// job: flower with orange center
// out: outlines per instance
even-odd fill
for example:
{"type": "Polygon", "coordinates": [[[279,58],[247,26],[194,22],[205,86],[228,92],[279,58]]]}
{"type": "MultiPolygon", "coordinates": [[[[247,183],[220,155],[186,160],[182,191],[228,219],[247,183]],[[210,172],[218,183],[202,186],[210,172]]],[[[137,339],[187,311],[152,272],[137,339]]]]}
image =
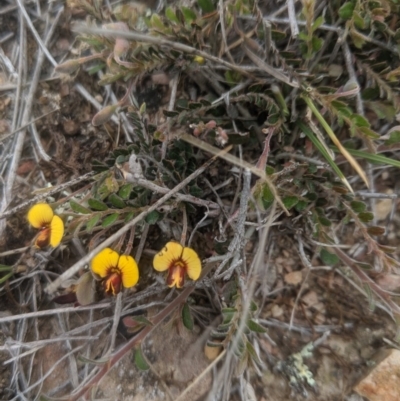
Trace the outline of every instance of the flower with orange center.
{"type": "Polygon", "coordinates": [[[35,228],[39,229],[40,231],[35,240],[35,246],[39,248],[43,248],[49,245],[56,248],[60,243],[64,233],[64,224],[62,220],[59,216],[55,215],[52,209],[48,204],[40,203],[32,206],[27,215],[28,222],[35,228]]]}
{"type": "Polygon", "coordinates": [[[109,248],[105,248],[94,257],[91,262],[91,268],[92,272],[104,279],[105,292],[109,295],[117,295],[121,290],[121,285],[125,288],[133,287],[138,281],[139,275],[138,267],[135,260],[130,255],[121,255],[109,248]]]}
{"type": "Polygon", "coordinates": [[[179,243],[173,242],[168,242],[162,250],[154,256],[153,265],[154,269],[158,271],[168,271],[167,279],[166,281],[168,286],[171,287],[175,286],[179,288],[183,287],[185,274],[187,274],[192,280],[196,280],[200,277],[201,271],[201,262],[196,252],[190,248],[181,246],[179,243]]]}

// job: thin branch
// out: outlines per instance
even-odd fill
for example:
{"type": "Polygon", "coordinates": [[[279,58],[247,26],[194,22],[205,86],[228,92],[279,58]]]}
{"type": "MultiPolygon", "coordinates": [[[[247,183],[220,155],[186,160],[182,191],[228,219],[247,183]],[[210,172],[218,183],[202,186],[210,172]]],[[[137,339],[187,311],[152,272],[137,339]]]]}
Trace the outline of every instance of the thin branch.
{"type": "Polygon", "coordinates": [[[43,42],[35,28],[21,0],[16,0],[19,8],[35,38],[43,53],[55,68],[58,64],[54,59],[48,50],[47,47],[49,43],[49,37],[51,37],[54,30],[57,25],[58,17],[63,13],[64,9],[63,7],[59,10],[58,14],[55,19],[51,31],[45,41],[43,42]]]}
{"type": "MultiPolygon", "coordinates": [[[[48,188],[44,189],[42,193],[4,213],[0,214],[0,219],[8,217],[17,213],[33,204],[43,200],[55,194],[81,182],[92,178],[95,174],[94,172],[90,172],[81,176],[59,185],[53,188],[48,189],[48,188]]],[[[23,248],[19,248],[22,250],[23,248]]]]}
{"type": "Polygon", "coordinates": [[[31,318],[35,318],[44,316],[48,317],[48,316],[62,313],[77,312],[85,311],[95,309],[102,309],[112,306],[111,302],[91,305],[90,306],[72,307],[59,308],[46,310],[42,311],[32,312],[22,314],[0,317],[0,323],[6,323],[18,320],[21,320],[31,318]]]}
{"type": "Polygon", "coordinates": [[[288,14],[292,37],[295,38],[299,35],[299,30],[296,17],[295,6],[294,4],[295,0],[287,0],[288,14]]]}

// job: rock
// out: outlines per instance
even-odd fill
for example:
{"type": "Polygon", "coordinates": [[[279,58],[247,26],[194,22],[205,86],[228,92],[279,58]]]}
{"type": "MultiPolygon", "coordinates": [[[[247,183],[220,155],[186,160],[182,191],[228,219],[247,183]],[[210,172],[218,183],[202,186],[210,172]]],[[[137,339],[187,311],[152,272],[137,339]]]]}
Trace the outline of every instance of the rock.
{"type": "Polygon", "coordinates": [[[285,282],[290,285],[295,285],[293,286],[300,284],[302,281],[302,272],[300,271],[293,271],[291,272],[286,274],[284,277],[285,282]]]}
{"type": "Polygon", "coordinates": [[[370,401],[396,401],[400,400],[400,388],[399,384],[400,370],[400,351],[396,349],[390,349],[379,352],[374,359],[375,364],[371,371],[353,388],[360,395],[367,398],[370,401]]]}

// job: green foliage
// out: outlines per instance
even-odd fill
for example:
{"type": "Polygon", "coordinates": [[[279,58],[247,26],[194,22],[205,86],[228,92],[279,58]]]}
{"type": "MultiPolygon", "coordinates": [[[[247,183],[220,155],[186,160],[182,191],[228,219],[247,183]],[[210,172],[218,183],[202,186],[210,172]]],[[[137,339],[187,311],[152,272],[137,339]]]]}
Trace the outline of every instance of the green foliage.
{"type": "Polygon", "coordinates": [[[77,213],[84,214],[90,214],[91,212],[90,210],[76,202],[72,200],[71,199],[69,203],[72,210],[73,211],[77,213]]]}
{"type": "Polygon", "coordinates": [[[93,199],[89,199],[88,202],[89,207],[93,210],[100,211],[104,211],[108,210],[108,209],[107,205],[103,202],[92,198],[93,199]]]}
{"type": "Polygon", "coordinates": [[[334,254],[331,253],[324,248],[322,248],[320,253],[320,257],[323,263],[330,266],[333,266],[339,262],[339,258],[334,254]]]}
{"type": "Polygon", "coordinates": [[[0,284],[2,284],[6,282],[9,278],[11,278],[14,273],[13,270],[14,270],[12,266],[1,265],[0,263],[0,273],[6,273],[2,276],[0,276],[0,284]]]}
{"type": "Polygon", "coordinates": [[[206,344],[211,347],[222,347],[226,348],[235,344],[233,351],[238,358],[238,364],[236,367],[237,372],[247,366],[251,361],[259,363],[259,359],[258,355],[250,341],[251,336],[258,335],[266,332],[265,328],[255,321],[254,315],[257,313],[258,308],[255,302],[252,300],[248,311],[243,309],[243,300],[240,291],[232,280],[229,286],[231,293],[227,299],[231,300],[232,305],[224,307],[221,311],[223,322],[215,329],[211,331],[209,339],[206,344]],[[247,315],[246,326],[243,332],[238,331],[241,320],[244,315],[247,315]]]}
{"type": "Polygon", "coordinates": [[[182,321],[184,325],[188,330],[192,331],[194,326],[194,323],[192,315],[188,303],[185,303],[182,308],[181,312],[182,316],[182,321]]]}
{"type": "Polygon", "coordinates": [[[134,361],[137,368],[142,371],[146,371],[150,369],[150,367],[145,357],[144,358],[143,352],[140,345],[135,350],[134,357],[134,361]]]}

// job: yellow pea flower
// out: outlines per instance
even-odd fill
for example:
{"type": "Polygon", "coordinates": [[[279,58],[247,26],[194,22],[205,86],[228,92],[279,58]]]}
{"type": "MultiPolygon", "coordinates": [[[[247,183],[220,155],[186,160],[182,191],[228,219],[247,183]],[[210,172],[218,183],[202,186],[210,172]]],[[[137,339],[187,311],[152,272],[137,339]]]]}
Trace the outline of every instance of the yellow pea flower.
{"type": "Polygon", "coordinates": [[[200,277],[201,271],[201,262],[196,252],[190,248],[181,246],[179,243],[173,242],[168,242],[165,246],[159,253],[155,255],[153,262],[153,266],[155,270],[160,272],[168,270],[167,280],[166,281],[168,286],[171,287],[175,286],[179,288],[183,287],[185,274],[187,274],[192,280],[196,280],[200,277]]]}
{"type": "Polygon", "coordinates": [[[35,246],[39,248],[43,248],[49,245],[56,248],[60,243],[64,233],[64,224],[62,220],[59,216],[55,215],[51,207],[47,204],[43,203],[39,203],[31,207],[27,216],[28,222],[35,228],[39,229],[40,231],[35,240],[35,246]]]}
{"type": "Polygon", "coordinates": [[[138,282],[139,276],[139,270],[136,261],[130,255],[121,255],[109,248],[105,248],[94,257],[91,262],[91,271],[104,279],[105,292],[110,295],[117,295],[121,290],[121,285],[126,288],[133,287],[138,282]]]}

